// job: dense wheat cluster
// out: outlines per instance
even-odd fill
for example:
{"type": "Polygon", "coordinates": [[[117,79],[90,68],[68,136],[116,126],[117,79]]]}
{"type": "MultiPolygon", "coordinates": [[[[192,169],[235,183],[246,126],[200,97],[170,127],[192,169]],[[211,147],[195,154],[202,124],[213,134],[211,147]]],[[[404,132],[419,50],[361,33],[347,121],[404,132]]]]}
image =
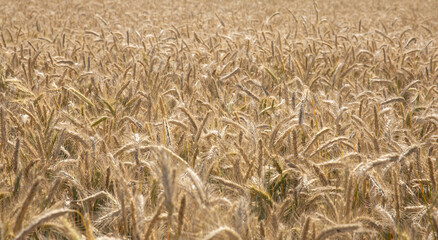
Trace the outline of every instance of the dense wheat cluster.
{"type": "Polygon", "coordinates": [[[0,9],[0,239],[397,239],[438,239],[437,155],[438,151],[438,2],[434,0],[370,1],[217,1],[162,1],[80,0],[11,1],[1,0],[0,9]]]}

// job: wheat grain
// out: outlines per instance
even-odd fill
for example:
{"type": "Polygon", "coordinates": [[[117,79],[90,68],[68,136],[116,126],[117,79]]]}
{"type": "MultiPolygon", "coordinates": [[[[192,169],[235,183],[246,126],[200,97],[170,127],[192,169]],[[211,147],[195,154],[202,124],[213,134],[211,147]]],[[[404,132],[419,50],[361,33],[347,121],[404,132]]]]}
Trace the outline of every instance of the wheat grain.
{"type": "Polygon", "coordinates": [[[16,219],[14,227],[14,232],[16,233],[20,230],[21,230],[23,220],[27,210],[33,199],[36,194],[39,183],[40,185],[41,179],[36,179],[31,187],[29,192],[25,200],[21,206],[21,208],[19,213],[16,219]]]}
{"type": "Polygon", "coordinates": [[[181,235],[181,233],[184,221],[184,213],[186,205],[186,198],[184,195],[182,199],[181,198],[180,206],[178,214],[178,222],[177,233],[176,235],[177,237],[181,235]]]}
{"type": "Polygon", "coordinates": [[[14,240],[18,240],[25,239],[27,235],[29,235],[36,228],[46,222],[59,217],[68,213],[72,213],[75,211],[68,209],[57,209],[43,214],[32,221],[21,231],[15,236],[14,240]]]}
{"type": "Polygon", "coordinates": [[[326,229],[321,232],[316,238],[316,240],[322,240],[334,235],[350,232],[354,231],[360,228],[362,226],[358,224],[345,224],[343,225],[338,225],[331,228],[326,229]]]}
{"type": "Polygon", "coordinates": [[[309,230],[311,218],[309,217],[307,217],[304,224],[302,228],[301,235],[301,240],[305,240],[307,239],[307,235],[309,230]]]}
{"type": "Polygon", "coordinates": [[[159,215],[161,211],[162,205],[164,204],[160,203],[155,213],[152,218],[152,220],[151,220],[144,237],[145,240],[149,239],[149,237],[152,232],[154,224],[157,222],[159,215]]]}
{"type": "Polygon", "coordinates": [[[212,231],[203,238],[203,240],[208,240],[216,238],[216,237],[222,235],[220,234],[224,233],[230,238],[228,239],[238,240],[242,239],[239,234],[230,228],[228,227],[221,227],[217,229],[212,231]]]}

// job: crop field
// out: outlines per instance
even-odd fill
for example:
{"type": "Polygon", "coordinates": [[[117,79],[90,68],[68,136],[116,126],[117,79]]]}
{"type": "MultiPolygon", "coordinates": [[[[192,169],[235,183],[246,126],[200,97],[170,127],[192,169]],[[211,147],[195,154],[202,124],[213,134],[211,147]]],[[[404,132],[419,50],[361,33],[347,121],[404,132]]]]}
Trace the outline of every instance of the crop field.
{"type": "Polygon", "coordinates": [[[0,0],[0,239],[206,239],[438,239],[438,25],[438,0],[371,0],[261,1],[153,0],[0,0]]]}

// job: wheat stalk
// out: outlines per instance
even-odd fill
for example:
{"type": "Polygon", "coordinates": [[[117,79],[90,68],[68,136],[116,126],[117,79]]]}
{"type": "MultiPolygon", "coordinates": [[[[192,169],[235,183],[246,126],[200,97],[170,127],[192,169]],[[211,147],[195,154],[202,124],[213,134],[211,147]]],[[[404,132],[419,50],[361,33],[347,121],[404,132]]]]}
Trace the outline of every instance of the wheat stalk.
{"type": "Polygon", "coordinates": [[[33,232],[36,228],[40,226],[46,222],[64,215],[68,213],[74,213],[75,211],[68,209],[56,209],[58,210],[53,210],[37,217],[32,221],[21,231],[14,237],[14,240],[18,240],[25,239],[27,235],[28,235],[33,232]]]}
{"type": "Polygon", "coordinates": [[[15,222],[14,228],[13,228],[15,233],[17,233],[22,227],[22,223],[27,210],[29,207],[33,199],[37,192],[37,189],[41,181],[41,179],[37,178],[39,179],[36,179],[30,189],[28,194],[26,198],[22,204],[18,215],[15,222]]]}
{"type": "Polygon", "coordinates": [[[340,234],[354,231],[359,229],[362,226],[359,224],[345,224],[343,225],[339,225],[323,230],[316,238],[316,240],[322,240],[327,238],[331,236],[340,234]]]}

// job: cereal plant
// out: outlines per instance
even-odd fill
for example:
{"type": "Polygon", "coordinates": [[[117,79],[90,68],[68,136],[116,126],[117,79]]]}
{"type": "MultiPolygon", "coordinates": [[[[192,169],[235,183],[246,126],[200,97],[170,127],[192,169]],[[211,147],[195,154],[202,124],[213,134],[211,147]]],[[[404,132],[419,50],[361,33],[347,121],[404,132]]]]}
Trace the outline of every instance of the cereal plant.
{"type": "Polygon", "coordinates": [[[280,239],[438,239],[438,194],[437,189],[438,115],[438,0],[305,1],[283,0],[260,1],[154,0],[0,0],[0,239],[280,239]]]}

